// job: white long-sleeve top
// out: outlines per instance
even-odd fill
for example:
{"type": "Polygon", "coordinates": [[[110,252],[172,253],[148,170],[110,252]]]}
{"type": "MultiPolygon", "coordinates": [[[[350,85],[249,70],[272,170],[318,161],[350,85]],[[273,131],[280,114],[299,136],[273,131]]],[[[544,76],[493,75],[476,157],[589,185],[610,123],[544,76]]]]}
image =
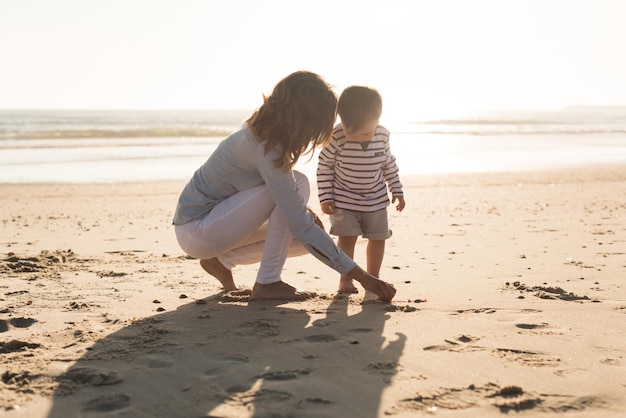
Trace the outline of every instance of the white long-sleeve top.
{"type": "Polygon", "coordinates": [[[308,212],[306,204],[298,193],[293,171],[275,167],[274,161],[280,154],[276,148],[265,153],[265,142],[259,142],[246,124],[240,130],[235,132],[221,142],[207,160],[194,174],[183,190],[179,198],[173,219],[173,225],[179,225],[201,219],[209,213],[215,205],[236,193],[262,184],[266,185],[278,208],[286,219],[289,230],[293,237],[303,244],[310,253],[330,267],[343,274],[348,272],[356,266],[355,262],[338,248],[331,237],[314,223],[313,216],[308,212]]]}
{"type": "Polygon", "coordinates": [[[389,142],[390,134],[388,130],[382,126],[378,126],[372,139],[365,143],[356,142],[347,140],[342,125],[338,123],[333,131],[331,142],[320,152],[317,170],[318,195],[320,202],[334,201],[336,207],[356,211],[371,212],[385,208],[390,204],[388,189],[394,197],[403,195],[403,191],[399,176],[399,170],[395,158],[391,152],[389,142]]]}

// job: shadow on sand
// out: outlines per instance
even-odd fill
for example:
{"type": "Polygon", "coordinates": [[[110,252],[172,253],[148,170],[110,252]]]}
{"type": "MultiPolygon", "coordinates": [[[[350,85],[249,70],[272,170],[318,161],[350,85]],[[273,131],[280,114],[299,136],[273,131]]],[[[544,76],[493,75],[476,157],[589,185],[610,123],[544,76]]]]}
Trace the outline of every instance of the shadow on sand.
{"type": "Polygon", "coordinates": [[[399,334],[389,342],[383,334],[387,305],[379,303],[357,303],[342,295],[315,301],[315,306],[329,306],[309,312],[299,309],[297,303],[288,304],[266,301],[231,300],[220,294],[200,301],[184,305],[176,310],[137,321],[97,342],[76,364],[63,375],[48,417],[55,418],[103,416],[132,417],[328,417],[344,416],[375,417],[382,415],[379,411],[381,396],[396,371],[406,338],[399,334]]]}

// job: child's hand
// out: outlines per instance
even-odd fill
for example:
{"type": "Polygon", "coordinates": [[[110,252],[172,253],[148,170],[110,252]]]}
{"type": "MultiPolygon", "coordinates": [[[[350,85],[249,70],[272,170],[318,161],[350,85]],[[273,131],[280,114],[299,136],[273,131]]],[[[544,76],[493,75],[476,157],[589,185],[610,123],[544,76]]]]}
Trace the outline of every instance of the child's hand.
{"type": "Polygon", "coordinates": [[[404,209],[405,205],[405,201],[403,196],[401,195],[397,195],[399,196],[393,196],[392,199],[392,204],[396,202],[397,201],[396,209],[401,212],[404,209]]]}
{"type": "Polygon", "coordinates": [[[335,210],[335,207],[334,202],[330,201],[331,202],[327,202],[321,203],[321,209],[324,214],[333,214],[335,210]]]}

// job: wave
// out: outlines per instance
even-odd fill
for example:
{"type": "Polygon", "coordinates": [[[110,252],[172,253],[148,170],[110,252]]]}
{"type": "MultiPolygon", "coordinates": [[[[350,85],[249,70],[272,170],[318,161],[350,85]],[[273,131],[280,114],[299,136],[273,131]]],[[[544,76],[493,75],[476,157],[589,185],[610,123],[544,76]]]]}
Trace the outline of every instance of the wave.
{"type": "Polygon", "coordinates": [[[519,134],[524,135],[556,135],[560,134],[571,135],[596,134],[626,134],[626,119],[619,118],[598,120],[571,118],[558,119],[546,118],[527,119],[517,118],[493,118],[449,119],[429,120],[410,123],[397,126],[396,133],[443,134],[488,135],[519,134]]]}
{"type": "Polygon", "coordinates": [[[417,125],[548,125],[555,124],[555,121],[535,119],[438,119],[436,120],[428,120],[414,123],[417,125]]]}
{"type": "Polygon", "coordinates": [[[224,137],[238,128],[246,118],[246,113],[242,111],[138,111],[52,110],[48,111],[0,110],[0,139],[57,139],[140,138],[175,138],[224,137]]]}
{"type": "MultiPolygon", "coordinates": [[[[14,146],[35,140],[40,148],[47,141],[68,141],[77,143],[81,140],[131,142],[144,139],[193,141],[202,138],[223,138],[239,128],[250,113],[244,110],[182,111],[14,111],[0,110],[0,147],[14,146]]],[[[558,111],[503,111],[470,113],[454,117],[449,116],[428,120],[409,118],[397,120],[395,125],[385,125],[393,134],[432,135],[468,135],[472,136],[517,135],[626,135],[626,114],[622,108],[570,108],[558,111]]]]}
{"type": "MultiPolygon", "coordinates": [[[[626,127],[617,126],[607,127],[598,127],[586,125],[578,126],[546,125],[521,125],[499,124],[494,123],[469,125],[460,123],[456,124],[437,124],[433,123],[410,126],[389,127],[392,134],[433,135],[469,135],[474,136],[497,135],[598,135],[606,134],[615,135],[626,135],[626,127]]],[[[175,128],[151,128],[147,129],[97,129],[75,130],[57,130],[22,132],[0,132],[0,141],[19,140],[67,140],[90,139],[131,139],[152,138],[156,139],[167,138],[224,138],[233,132],[233,128],[191,128],[187,129],[175,128]]]]}
{"type": "Polygon", "coordinates": [[[508,134],[540,134],[544,135],[563,134],[577,135],[582,134],[626,134],[626,115],[621,108],[610,107],[604,108],[589,107],[587,108],[572,108],[549,111],[500,111],[471,113],[460,117],[423,120],[418,120],[406,125],[407,131],[434,134],[458,134],[481,135],[508,134]]]}
{"type": "Polygon", "coordinates": [[[0,139],[67,139],[121,138],[168,138],[187,137],[191,138],[208,137],[223,137],[228,135],[234,131],[233,127],[191,128],[161,128],[112,129],[74,129],[52,130],[16,131],[0,131],[0,139]]]}
{"type": "Polygon", "coordinates": [[[610,127],[606,128],[584,127],[573,127],[569,128],[560,126],[548,129],[542,129],[538,126],[527,127],[507,126],[506,125],[498,128],[466,129],[451,126],[438,129],[421,129],[409,130],[403,129],[392,131],[392,133],[399,134],[447,135],[451,134],[460,135],[552,135],[579,135],[626,134],[626,127],[610,127]]]}

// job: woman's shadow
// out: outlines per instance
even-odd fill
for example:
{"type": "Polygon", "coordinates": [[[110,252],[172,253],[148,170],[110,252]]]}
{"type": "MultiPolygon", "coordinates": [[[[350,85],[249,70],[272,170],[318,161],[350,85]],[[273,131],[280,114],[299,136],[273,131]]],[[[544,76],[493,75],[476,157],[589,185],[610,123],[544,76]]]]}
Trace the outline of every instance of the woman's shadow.
{"type": "MultiPolygon", "coordinates": [[[[60,378],[49,418],[100,416],[131,417],[304,417],[345,416],[378,417],[382,393],[396,372],[406,339],[403,335],[394,336],[389,342],[384,335],[384,324],[388,316],[382,303],[355,302],[356,298],[338,295],[331,299],[328,307],[309,312],[299,309],[297,305],[266,301],[249,302],[219,294],[201,301],[184,305],[173,312],[163,313],[135,322],[99,341],[60,378]]],[[[325,304],[324,298],[315,305],[325,304]]]]}

